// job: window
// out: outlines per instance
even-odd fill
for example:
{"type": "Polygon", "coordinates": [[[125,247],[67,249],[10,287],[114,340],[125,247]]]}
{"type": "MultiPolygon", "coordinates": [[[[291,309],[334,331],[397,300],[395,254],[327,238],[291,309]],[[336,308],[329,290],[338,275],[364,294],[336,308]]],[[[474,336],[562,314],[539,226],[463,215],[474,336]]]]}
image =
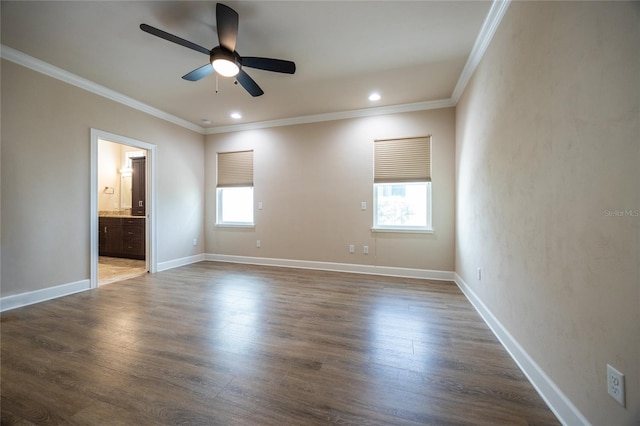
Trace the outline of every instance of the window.
{"type": "Polygon", "coordinates": [[[218,211],[217,224],[242,225],[253,225],[253,187],[231,187],[229,188],[217,188],[218,211]]]}
{"type": "Polygon", "coordinates": [[[414,183],[374,184],[374,203],[375,209],[374,228],[418,228],[431,229],[428,219],[428,210],[429,204],[430,186],[430,182],[418,182],[414,183]]]}
{"type": "Polygon", "coordinates": [[[217,154],[217,211],[216,226],[253,226],[253,151],[223,152],[217,154]]]}
{"type": "Polygon", "coordinates": [[[379,231],[397,231],[428,232],[432,230],[431,209],[431,136],[417,138],[378,140],[374,141],[374,212],[373,229],[379,231]]]}

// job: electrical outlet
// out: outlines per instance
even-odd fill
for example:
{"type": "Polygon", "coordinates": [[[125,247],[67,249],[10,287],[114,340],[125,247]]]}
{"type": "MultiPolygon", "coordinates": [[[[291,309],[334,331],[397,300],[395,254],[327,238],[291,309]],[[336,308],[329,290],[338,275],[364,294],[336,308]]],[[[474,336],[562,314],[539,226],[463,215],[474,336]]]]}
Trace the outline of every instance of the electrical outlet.
{"type": "Polygon", "coordinates": [[[261,240],[256,240],[256,248],[260,248],[261,246],[261,240]]]}
{"type": "Polygon", "coordinates": [[[193,238],[192,242],[193,246],[197,246],[197,238],[193,238]]]}
{"type": "Polygon", "coordinates": [[[625,396],[624,375],[618,371],[613,367],[607,363],[607,384],[608,394],[612,397],[621,405],[625,408],[625,396]]]}
{"type": "Polygon", "coordinates": [[[351,254],[355,253],[355,245],[351,244],[349,246],[349,253],[353,253],[351,254]]]}
{"type": "Polygon", "coordinates": [[[369,254],[369,247],[365,245],[364,247],[363,245],[363,253],[365,254],[369,254]]]}
{"type": "Polygon", "coordinates": [[[367,204],[364,200],[362,203],[361,201],[361,210],[366,210],[367,208],[367,204]]]}

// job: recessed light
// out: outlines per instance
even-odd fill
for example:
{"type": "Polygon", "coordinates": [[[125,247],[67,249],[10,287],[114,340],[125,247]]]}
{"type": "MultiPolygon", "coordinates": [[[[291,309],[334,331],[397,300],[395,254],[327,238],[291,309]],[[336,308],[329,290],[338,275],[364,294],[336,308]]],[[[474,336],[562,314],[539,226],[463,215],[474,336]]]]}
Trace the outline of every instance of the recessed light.
{"type": "Polygon", "coordinates": [[[230,114],[231,118],[235,119],[239,119],[243,117],[242,116],[239,112],[233,112],[230,114]]]}
{"type": "Polygon", "coordinates": [[[381,97],[379,93],[371,93],[368,99],[371,101],[377,101],[381,99],[381,97]]]}

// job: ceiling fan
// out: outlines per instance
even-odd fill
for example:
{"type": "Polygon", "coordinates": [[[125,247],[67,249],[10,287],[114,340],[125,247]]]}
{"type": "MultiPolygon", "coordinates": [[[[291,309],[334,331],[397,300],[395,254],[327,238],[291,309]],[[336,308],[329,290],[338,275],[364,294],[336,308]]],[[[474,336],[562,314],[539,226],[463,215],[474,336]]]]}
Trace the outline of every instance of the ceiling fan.
{"type": "Polygon", "coordinates": [[[263,91],[253,79],[242,68],[249,67],[268,71],[291,74],[295,73],[296,67],[294,62],[285,60],[259,57],[242,57],[235,51],[238,29],[238,13],[231,8],[218,2],[216,8],[216,20],[219,45],[210,50],[194,43],[146,24],[139,25],[142,31],[210,56],[210,63],[196,69],[181,77],[189,81],[197,81],[215,72],[224,77],[235,77],[237,82],[254,97],[262,95],[263,91]]]}

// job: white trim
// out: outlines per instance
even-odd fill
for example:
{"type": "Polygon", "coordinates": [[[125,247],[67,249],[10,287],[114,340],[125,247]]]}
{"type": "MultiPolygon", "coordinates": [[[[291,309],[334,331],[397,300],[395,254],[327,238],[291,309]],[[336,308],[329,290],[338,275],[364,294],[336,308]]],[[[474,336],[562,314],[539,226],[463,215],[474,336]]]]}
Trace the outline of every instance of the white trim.
{"type": "Polygon", "coordinates": [[[90,288],[97,288],[98,284],[98,259],[99,255],[98,216],[98,152],[99,131],[92,128],[90,131],[90,177],[89,181],[90,187],[90,239],[90,288]]]}
{"type": "Polygon", "coordinates": [[[537,391],[553,412],[564,425],[591,425],[588,421],[572,403],[568,398],[500,322],[489,309],[459,275],[455,273],[455,282],[483,319],[532,384],[537,391]]]}
{"type": "Polygon", "coordinates": [[[126,145],[146,150],[146,201],[147,205],[146,216],[146,234],[145,255],[147,270],[152,273],[157,271],[157,224],[156,217],[157,201],[156,191],[157,149],[156,145],[119,135],[92,128],[90,134],[91,153],[90,164],[90,276],[91,288],[97,288],[98,284],[98,190],[97,182],[98,176],[98,140],[103,140],[126,145]]]}
{"type": "Polygon", "coordinates": [[[215,254],[208,253],[204,255],[204,260],[210,261],[236,263],[290,268],[319,270],[352,273],[375,275],[435,280],[453,281],[454,276],[454,272],[448,271],[418,269],[394,267],[367,265],[350,264],[326,262],[268,258],[215,254]]]}
{"type": "Polygon", "coordinates": [[[0,298],[0,312],[2,312],[21,307],[69,295],[91,289],[90,280],[85,279],[78,281],[47,288],[21,293],[20,294],[7,296],[0,298]]]}
{"type": "Polygon", "coordinates": [[[35,71],[85,90],[135,109],[164,120],[191,130],[200,134],[204,134],[204,128],[186,120],[163,111],[115,91],[107,88],[94,82],[62,69],[21,52],[5,45],[0,45],[0,56],[5,59],[35,71]]]}
{"type": "Polygon", "coordinates": [[[159,272],[191,264],[200,262],[205,260],[205,254],[199,254],[195,255],[158,263],[157,268],[157,272],[159,272]]]}
{"type": "Polygon", "coordinates": [[[370,230],[375,233],[396,233],[419,234],[434,234],[435,232],[432,228],[394,228],[388,227],[390,228],[378,227],[371,227],[370,230]]]}
{"type": "Polygon", "coordinates": [[[145,250],[145,258],[147,261],[147,266],[148,272],[153,273],[157,272],[157,234],[157,169],[157,163],[158,155],[156,145],[138,141],[138,145],[133,146],[146,149],[147,153],[145,164],[146,166],[146,177],[145,181],[146,185],[146,199],[145,201],[147,206],[146,213],[146,234],[147,242],[145,250]]]}
{"type": "Polygon", "coordinates": [[[494,0],[476,40],[455,87],[452,93],[451,98],[454,105],[457,104],[468,83],[485,53],[507,9],[510,4],[511,0],[494,0]]]}
{"type": "Polygon", "coordinates": [[[455,103],[450,99],[442,99],[440,100],[428,101],[409,104],[405,104],[362,109],[330,113],[302,116],[258,122],[216,127],[205,129],[204,134],[215,134],[247,130],[251,130],[310,123],[330,121],[345,119],[375,116],[389,114],[428,110],[446,108],[455,106],[455,103]]]}

